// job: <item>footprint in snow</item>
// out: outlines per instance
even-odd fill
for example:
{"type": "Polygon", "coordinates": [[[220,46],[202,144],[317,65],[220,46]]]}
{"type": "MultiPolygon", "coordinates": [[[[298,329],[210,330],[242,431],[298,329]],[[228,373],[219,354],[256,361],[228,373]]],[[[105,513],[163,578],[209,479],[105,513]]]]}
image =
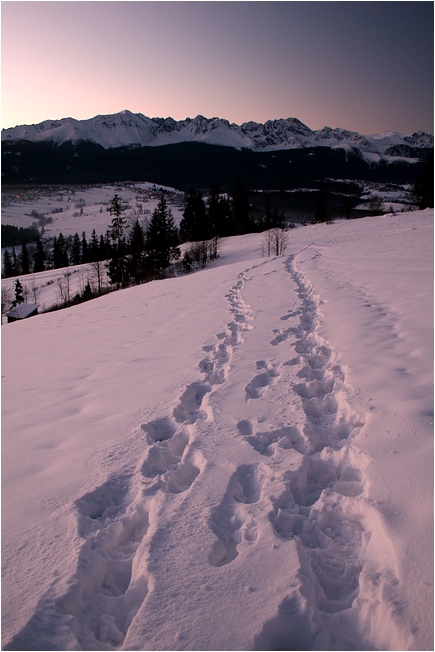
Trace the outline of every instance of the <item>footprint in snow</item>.
{"type": "Polygon", "coordinates": [[[250,545],[256,541],[258,533],[258,526],[256,521],[249,511],[249,506],[255,503],[260,499],[261,491],[261,484],[256,467],[249,465],[241,465],[231,477],[225,494],[219,506],[212,511],[209,520],[209,524],[218,539],[209,554],[209,561],[211,565],[218,567],[229,564],[235,560],[239,554],[240,545],[250,545]]]}
{"type": "Polygon", "coordinates": [[[264,369],[264,371],[254,377],[245,388],[246,396],[246,400],[255,399],[262,397],[267,387],[274,383],[280,375],[280,372],[277,365],[274,365],[265,361],[257,361],[257,369],[264,369]]]}

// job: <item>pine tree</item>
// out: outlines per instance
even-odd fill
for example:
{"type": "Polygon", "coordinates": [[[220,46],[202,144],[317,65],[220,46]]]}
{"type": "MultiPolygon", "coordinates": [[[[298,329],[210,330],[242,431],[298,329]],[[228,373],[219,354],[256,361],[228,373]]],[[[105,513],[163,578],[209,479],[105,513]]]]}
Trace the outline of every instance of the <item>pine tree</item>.
{"type": "Polygon", "coordinates": [[[146,248],[151,270],[154,276],[159,276],[165,268],[169,266],[171,259],[178,259],[180,256],[178,232],[171,213],[167,206],[166,198],[163,194],[153,214],[146,231],[146,248]]]}
{"type": "Polygon", "coordinates": [[[68,251],[65,239],[62,233],[60,233],[59,236],[59,242],[61,253],[62,267],[66,267],[69,266],[69,258],[68,251]]]}
{"type": "Polygon", "coordinates": [[[40,272],[45,270],[46,256],[41,240],[38,238],[34,255],[33,270],[35,272],[40,272]]]}
{"type": "Polygon", "coordinates": [[[3,262],[3,277],[6,278],[13,276],[13,267],[12,258],[8,250],[6,249],[4,253],[3,262]]]}
{"type": "Polygon", "coordinates": [[[52,250],[51,255],[52,265],[54,269],[60,267],[59,260],[59,253],[58,240],[56,236],[53,237],[52,250]]]}
{"type": "Polygon", "coordinates": [[[231,204],[229,197],[225,196],[220,198],[219,203],[220,213],[219,211],[218,233],[220,237],[226,237],[234,235],[234,227],[232,211],[231,204]]]}
{"type": "Polygon", "coordinates": [[[187,242],[191,241],[191,237],[194,230],[195,215],[194,212],[194,204],[196,193],[196,189],[192,186],[189,190],[189,192],[185,194],[183,216],[180,222],[179,231],[180,229],[180,238],[183,242],[187,242]]]}
{"type": "Polygon", "coordinates": [[[210,237],[209,234],[205,204],[200,193],[192,186],[185,200],[185,208],[183,213],[183,217],[180,223],[180,237],[185,241],[196,242],[206,240],[210,237]]]}
{"type": "Polygon", "coordinates": [[[53,242],[53,254],[52,252],[53,260],[53,267],[56,269],[65,267],[69,266],[68,254],[64,237],[61,232],[58,237],[54,237],[53,242]]]}
{"type": "Polygon", "coordinates": [[[209,235],[210,238],[227,236],[230,229],[229,210],[227,201],[220,196],[219,186],[216,184],[212,184],[209,189],[206,200],[206,207],[209,235]]]}
{"type": "Polygon", "coordinates": [[[13,248],[12,253],[12,275],[16,275],[20,274],[20,267],[18,258],[15,251],[15,248],[13,248]]]}
{"type": "Polygon", "coordinates": [[[81,262],[81,243],[79,234],[76,232],[73,237],[73,241],[71,251],[71,264],[74,265],[79,265],[81,262]]]}
{"type": "Polygon", "coordinates": [[[109,261],[107,266],[110,283],[118,289],[127,287],[129,275],[127,261],[126,257],[122,256],[118,257],[115,253],[109,261]]]}
{"type": "Polygon", "coordinates": [[[95,228],[94,228],[91,235],[91,238],[89,246],[89,258],[91,262],[99,260],[99,241],[96,232],[95,228]]]}
{"type": "Polygon", "coordinates": [[[122,215],[123,211],[121,200],[119,196],[115,194],[111,201],[109,212],[112,217],[111,225],[109,229],[112,242],[119,245],[124,236],[125,223],[125,219],[122,215]]]}
{"type": "Polygon", "coordinates": [[[125,220],[122,216],[123,210],[120,197],[115,193],[110,205],[109,211],[112,216],[112,220],[108,232],[111,244],[111,258],[108,265],[108,269],[110,282],[118,288],[123,288],[128,286],[128,266],[126,256],[126,244],[124,234],[125,224],[125,220]]]}
{"type": "Polygon", "coordinates": [[[23,243],[21,249],[20,260],[21,272],[24,276],[25,275],[30,273],[30,258],[28,250],[26,244],[23,243]]]}
{"type": "Polygon", "coordinates": [[[99,260],[104,260],[109,257],[108,250],[109,252],[108,243],[108,239],[106,238],[101,234],[100,236],[99,247],[99,260]]]}
{"type": "Polygon", "coordinates": [[[84,264],[89,262],[89,257],[88,244],[86,236],[86,234],[83,230],[82,234],[81,245],[81,263],[84,264]]]}
{"type": "Polygon", "coordinates": [[[14,307],[24,302],[23,289],[23,287],[18,278],[15,283],[14,290],[15,288],[15,299],[12,304],[13,308],[14,307]]]}
{"type": "Polygon", "coordinates": [[[251,224],[249,216],[249,205],[247,192],[239,177],[234,185],[233,190],[231,205],[235,235],[241,235],[250,232],[251,228],[251,224]]]}
{"type": "Polygon", "coordinates": [[[111,230],[107,229],[104,237],[104,241],[105,249],[104,247],[105,255],[105,259],[107,259],[111,257],[113,248],[110,235],[110,231],[111,230]]]}
{"type": "Polygon", "coordinates": [[[129,273],[135,284],[139,284],[145,280],[147,271],[145,248],[145,237],[141,226],[137,220],[135,221],[130,235],[128,247],[129,253],[129,273]]]}

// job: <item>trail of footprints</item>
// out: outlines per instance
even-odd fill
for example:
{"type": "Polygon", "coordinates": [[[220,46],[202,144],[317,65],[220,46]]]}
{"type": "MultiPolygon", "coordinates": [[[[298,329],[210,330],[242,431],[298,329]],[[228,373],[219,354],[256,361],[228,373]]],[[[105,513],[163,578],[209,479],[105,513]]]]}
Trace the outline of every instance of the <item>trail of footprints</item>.
{"type": "Polygon", "coordinates": [[[298,366],[297,380],[292,389],[301,402],[305,419],[296,425],[276,426],[247,418],[237,424],[238,433],[266,460],[255,465],[238,468],[231,479],[221,504],[212,511],[209,521],[217,539],[209,557],[210,564],[218,567],[228,565],[236,560],[243,546],[255,544],[258,531],[257,518],[263,509],[254,505],[262,499],[262,477],[271,473],[259,473],[268,459],[292,450],[292,462],[280,478],[280,493],[268,497],[268,519],[276,535],[282,540],[294,540],[297,544],[302,566],[310,569],[311,583],[314,587],[315,605],[321,611],[332,614],[349,608],[358,592],[361,567],[359,555],[364,529],[359,517],[350,510],[348,499],[359,495],[363,492],[362,472],[352,460],[347,442],[364,424],[363,420],[351,411],[346,401],[345,375],[341,367],[335,363],[333,351],[317,333],[318,304],[309,287],[294,267],[291,256],[285,265],[298,289],[300,309],[282,316],[282,322],[298,317],[299,325],[274,330],[270,344],[277,347],[290,338],[297,356],[282,365],[262,359],[256,363],[257,373],[245,388],[246,403],[261,399],[274,384],[281,382],[284,366],[298,366]]]}
{"type": "MultiPolygon", "coordinates": [[[[291,426],[266,427],[248,418],[237,423],[238,435],[249,443],[259,455],[259,464],[239,466],[233,474],[220,504],[211,511],[208,524],[217,537],[208,559],[211,566],[222,567],[236,560],[244,546],[256,545],[261,511],[254,508],[262,502],[263,466],[279,452],[291,451],[297,463],[281,474],[279,495],[268,495],[268,521],[280,540],[296,540],[301,557],[307,558],[315,581],[316,607],[330,614],[348,608],[357,593],[360,568],[358,553],[364,529],[357,517],[351,515],[341,499],[359,495],[363,490],[361,473],[349,458],[349,448],[343,444],[365,424],[349,411],[345,398],[344,371],[334,363],[334,354],[316,332],[318,305],[309,288],[295,268],[291,256],[287,262],[287,270],[297,285],[301,308],[282,316],[282,322],[299,317],[299,325],[275,330],[270,345],[279,347],[290,337],[297,356],[281,366],[267,360],[256,362],[256,373],[245,389],[245,404],[262,399],[273,385],[280,383],[285,365],[299,368],[293,390],[302,403],[305,421],[291,426]]],[[[172,413],[141,425],[139,431],[148,444],[139,469],[130,469],[77,500],[78,530],[85,541],[80,553],[75,581],[68,592],[56,605],[59,613],[72,615],[69,625],[82,649],[119,649],[135,616],[152,587],[152,579],[138,550],[146,548],[152,528],[150,503],[157,494],[177,495],[189,490],[205,465],[200,451],[189,444],[199,422],[214,419],[209,399],[212,392],[227,380],[234,347],[242,342],[244,332],[251,328],[252,312],[240,294],[248,277],[249,269],[241,273],[227,295],[233,319],[218,336],[216,345],[204,347],[204,356],[198,365],[203,378],[186,387],[172,413]]]]}
{"type": "MultiPolygon", "coordinates": [[[[317,333],[318,304],[303,276],[297,272],[290,256],[285,267],[296,284],[301,308],[282,316],[282,322],[298,317],[298,325],[275,330],[270,344],[277,347],[290,338],[297,356],[284,365],[291,366],[298,365],[297,379],[292,388],[302,405],[304,418],[300,424],[276,426],[247,418],[237,424],[238,432],[264,459],[263,466],[286,451],[291,451],[291,462],[280,478],[281,491],[276,495],[270,495],[268,517],[275,534],[282,540],[294,540],[297,544],[302,565],[310,568],[311,582],[316,598],[316,607],[326,613],[335,613],[349,608],[358,593],[360,569],[359,552],[364,530],[357,513],[353,514],[348,499],[359,495],[363,492],[362,473],[352,460],[350,448],[346,444],[364,424],[363,419],[352,413],[346,401],[345,375],[341,367],[335,363],[333,351],[317,333]]],[[[221,557],[215,552],[213,559],[221,564],[228,563],[236,558],[238,545],[242,542],[243,510],[237,505],[230,514],[231,489],[211,521],[216,533],[222,530],[222,523],[215,525],[212,521],[227,515],[227,537],[220,549],[221,557]]],[[[284,367],[264,360],[255,363],[259,372],[246,387],[246,402],[261,398],[273,383],[280,382],[284,367]]],[[[252,516],[246,515],[245,525],[252,516]]]]}
{"type": "MultiPolygon", "coordinates": [[[[152,579],[138,550],[147,546],[151,532],[150,516],[153,511],[150,507],[154,496],[162,492],[175,495],[187,491],[200,473],[204,463],[200,451],[189,447],[196,423],[213,419],[208,397],[215,387],[223,384],[227,379],[233,348],[243,341],[243,332],[251,328],[252,312],[240,295],[247,278],[247,270],[241,273],[227,296],[233,318],[225,330],[217,335],[217,345],[204,347],[205,355],[198,365],[203,378],[186,387],[171,415],[161,417],[141,425],[138,432],[147,442],[146,453],[139,470],[130,468],[124,474],[110,478],[101,486],[76,500],[78,533],[85,541],[80,552],[74,580],[65,596],[56,602],[55,608],[58,613],[69,616],[68,626],[74,634],[81,649],[115,650],[121,647],[132,621],[152,587],[152,579]]],[[[239,539],[254,540],[256,535],[256,524],[252,521],[247,525],[242,514],[224,527],[225,537],[221,550],[215,550],[210,556],[210,563],[217,566],[230,562],[236,556],[239,539]]],[[[228,510],[230,501],[234,500],[242,505],[257,500],[258,494],[254,478],[255,470],[242,466],[236,474],[222,503],[222,510],[228,510]]]]}

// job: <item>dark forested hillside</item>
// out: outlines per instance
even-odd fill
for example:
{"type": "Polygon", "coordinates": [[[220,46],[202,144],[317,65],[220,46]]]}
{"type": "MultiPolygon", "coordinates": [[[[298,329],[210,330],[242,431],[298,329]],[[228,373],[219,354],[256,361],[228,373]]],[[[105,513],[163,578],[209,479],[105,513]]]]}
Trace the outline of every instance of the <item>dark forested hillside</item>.
{"type": "Polygon", "coordinates": [[[326,178],[333,179],[355,179],[380,182],[403,183],[416,183],[420,180],[425,159],[433,150],[418,149],[422,160],[414,163],[400,159],[396,162],[382,161],[372,165],[355,153],[339,149],[321,147],[263,152],[197,143],[182,143],[157,147],[126,147],[107,149],[90,142],[68,143],[58,146],[49,142],[33,143],[26,140],[2,143],[2,182],[6,184],[25,183],[97,183],[128,180],[137,181],[145,180],[186,190],[192,185],[201,188],[208,188],[212,182],[218,181],[223,190],[229,190],[237,177],[241,177],[250,189],[290,189],[303,186],[315,187],[326,178]]]}

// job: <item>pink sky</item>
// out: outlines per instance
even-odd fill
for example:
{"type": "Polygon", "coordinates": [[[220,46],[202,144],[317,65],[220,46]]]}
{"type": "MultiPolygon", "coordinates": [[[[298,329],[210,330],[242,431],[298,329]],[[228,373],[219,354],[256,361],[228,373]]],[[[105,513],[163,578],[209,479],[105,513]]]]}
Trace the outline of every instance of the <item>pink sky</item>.
{"type": "Polygon", "coordinates": [[[261,122],[275,118],[296,117],[312,128],[340,126],[367,134],[392,130],[408,132],[419,130],[433,131],[433,23],[427,19],[433,14],[433,3],[424,2],[6,2],[2,2],[2,127],[7,127],[69,117],[84,119],[127,109],[153,117],[184,118],[202,114],[208,117],[218,116],[237,123],[252,120],[261,122]]]}

